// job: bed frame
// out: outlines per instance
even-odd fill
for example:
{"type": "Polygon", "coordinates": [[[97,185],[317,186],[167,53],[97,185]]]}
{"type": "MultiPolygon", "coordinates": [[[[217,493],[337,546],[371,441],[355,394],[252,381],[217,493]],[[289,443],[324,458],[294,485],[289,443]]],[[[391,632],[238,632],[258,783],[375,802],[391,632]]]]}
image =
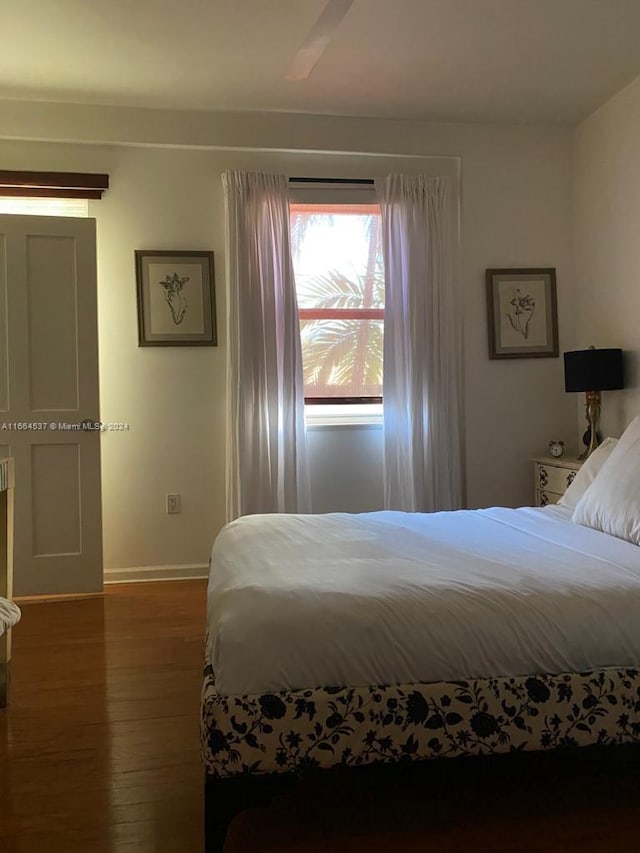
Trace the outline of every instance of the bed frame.
{"type": "Polygon", "coordinates": [[[314,689],[246,696],[223,696],[217,691],[212,665],[205,663],[201,709],[201,748],[205,774],[205,853],[222,853],[230,819],[244,808],[265,804],[307,768],[355,767],[378,763],[408,762],[427,759],[640,742],[640,669],[612,668],[582,673],[549,674],[420,684],[314,689]]]}
{"type": "MultiPolygon", "coordinates": [[[[13,581],[13,500],[14,472],[12,459],[0,459],[0,596],[11,601],[13,581]]],[[[11,646],[11,629],[0,636],[0,708],[5,708],[8,702],[10,676],[11,646]]]]}

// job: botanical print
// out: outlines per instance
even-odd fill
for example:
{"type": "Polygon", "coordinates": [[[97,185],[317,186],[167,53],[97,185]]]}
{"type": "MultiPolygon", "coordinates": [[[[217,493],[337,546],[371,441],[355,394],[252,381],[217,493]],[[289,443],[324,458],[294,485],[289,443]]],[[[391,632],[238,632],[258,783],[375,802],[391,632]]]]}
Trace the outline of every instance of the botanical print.
{"type": "Polygon", "coordinates": [[[206,772],[220,778],[238,774],[298,771],[306,767],[356,766],[377,762],[395,762],[431,758],[574,747],[596,744],[640,743],[640,671],[633,669],[607,669],[593,672],[467,680],[414,685],[331,688],[247,696],[222,696],[217,692],[212,666],[204,667],[201,726],[202,756],[206,772]]]}
{"type": "Polygon", "coordinates": [[[545,285],[542,280],[530,280],[523,286],[521,282],[506,279],[498,283],[498,303],[500,319],[500,336],[499,343],[501,347],[513,347],[517,348],[543,346],[548,343],[547,334],[545,285]]]}
{"type": "Polygon", "coordinates": [[[185,284],[190,280],[189,276],[180,277],[176,272],[171,275],[167,274],[164,280],[160,281],[159,285],[165,289],[165,297],[170,310],[173,321],[175,325],[181,324],[187,310],[187,302],[186,295],[182,292],[185,284]]]}
{"type": "Polygon", "coordinates": [[[518,333],[526,340],[528,339],[531,320],[535,311],[535,300],[528,294],[523,295],[518,287],[516,291],[516,296],[509,302],[513,309],[507,313],[507,317],[513,329],[518,333]]]}
{"type": "Polygon", "coordinates": [[[204,302],[204,283],[201,265],[187,262],[160,262],[153,261],[148,264],[149,288],[148,296],[149,324],[149,331],[154,334],[203,334],[205,329],[204,302]]]}
{"type": "Polygon", "coordinates": [[[216,333],[214,279],[214,252],[181,250],[135,250],[139,346],[216,346],[216,333]]]}
{"type": "Polygon", "coordinates": [[[488,268],[485,273],[488,313],[489,359],[545,357],[559,357],[555,268],[488,268]]]}

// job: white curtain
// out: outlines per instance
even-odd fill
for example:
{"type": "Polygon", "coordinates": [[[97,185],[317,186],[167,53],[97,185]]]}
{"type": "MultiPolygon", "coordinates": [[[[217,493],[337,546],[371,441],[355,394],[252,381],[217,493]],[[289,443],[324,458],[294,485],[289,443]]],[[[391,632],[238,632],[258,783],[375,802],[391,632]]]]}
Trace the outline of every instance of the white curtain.
{"type": "Polygon", "coordinates": [[[430,511],[456,509],[462,505],[461,461],[461,322],[455,265],[457,245],[453,201],[453,181],[445,177],[391,175],[375,183],[382,210],[383,251],[385,270],[384,368],[383,389],[384,411],[384,483],[386,508],[407,511],[430,511]]]}
{"type": "Polygon", "coordinates": [[[222,175],[226,206],[226,246],[228,279],[227,460],[227,520],[246,514],[277,512],[306,512],[311,510],[305,448],[303,373],[298,312],[291,252],[287,179],[281,175],[228,171],[222,175]]]}

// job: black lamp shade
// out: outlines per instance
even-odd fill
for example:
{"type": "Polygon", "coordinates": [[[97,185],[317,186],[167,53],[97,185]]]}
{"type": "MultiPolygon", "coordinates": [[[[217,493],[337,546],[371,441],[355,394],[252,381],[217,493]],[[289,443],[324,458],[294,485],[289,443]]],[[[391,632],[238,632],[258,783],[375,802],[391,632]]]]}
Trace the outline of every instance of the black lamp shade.
{"type": "Polygon", "coordinates": [[[592,349],[564,352],[565,388],[567,392],[615,390],[623,388],[623,362],[621,349],[592,349]]]}

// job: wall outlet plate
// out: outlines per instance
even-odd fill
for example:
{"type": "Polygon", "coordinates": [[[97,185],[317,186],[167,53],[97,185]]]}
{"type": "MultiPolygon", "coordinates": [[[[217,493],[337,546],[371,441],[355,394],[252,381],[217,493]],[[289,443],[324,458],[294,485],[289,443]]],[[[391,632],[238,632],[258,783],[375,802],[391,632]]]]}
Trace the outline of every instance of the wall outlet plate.
{"type": "Polygon", "coordinates": [[[166,512],[169,514],[176,514],[181,512],[181,494],[167,494],[166,503],[166,512]]]}

